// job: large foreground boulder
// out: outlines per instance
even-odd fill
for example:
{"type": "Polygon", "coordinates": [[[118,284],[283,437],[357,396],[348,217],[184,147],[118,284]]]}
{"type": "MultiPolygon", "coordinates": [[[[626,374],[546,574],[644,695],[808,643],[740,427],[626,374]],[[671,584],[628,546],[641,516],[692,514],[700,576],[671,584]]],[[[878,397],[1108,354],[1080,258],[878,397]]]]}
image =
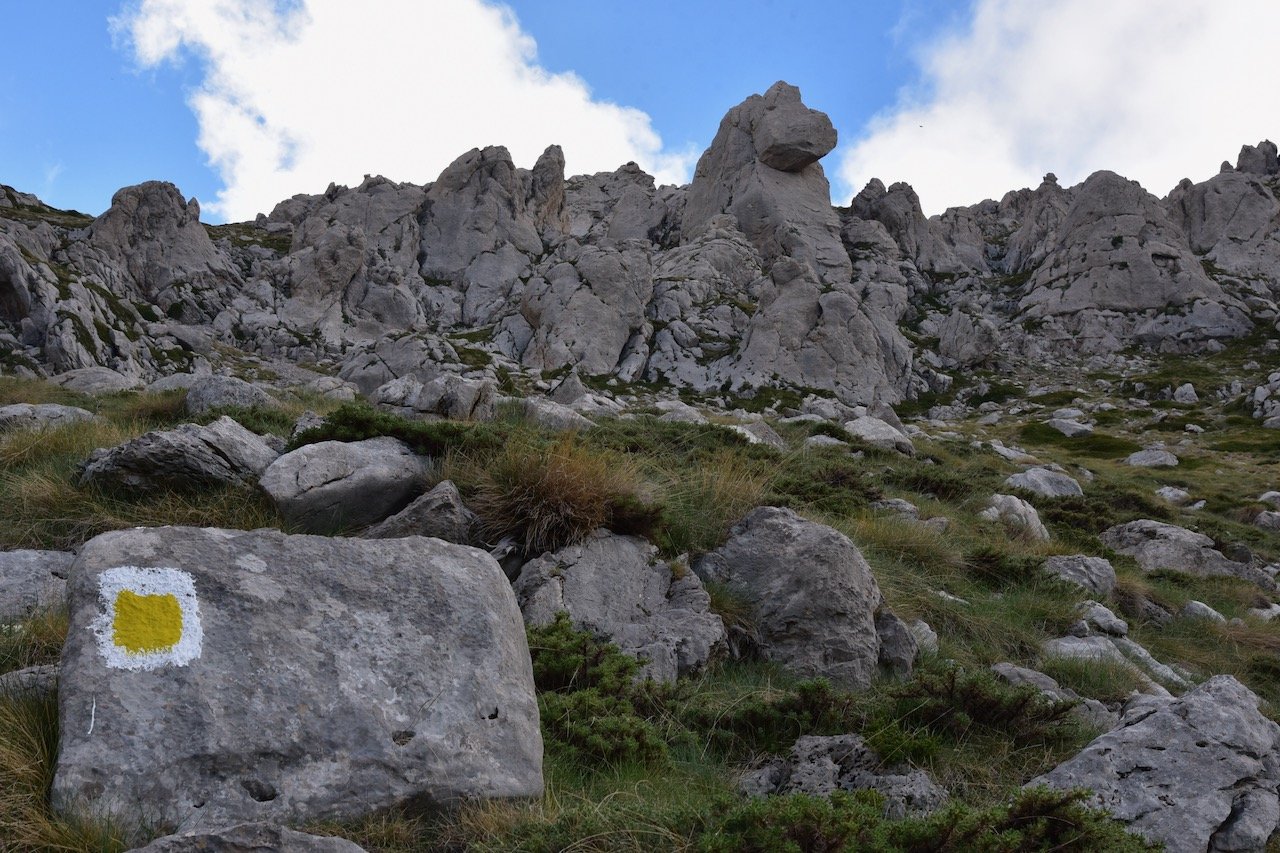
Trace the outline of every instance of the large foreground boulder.
{"type": "Polygon", "coordinates": [[[725,648],[726,632],[720,617],[710,612],[710,599],[696,575],[659,559],[657,549],[641,538],[617,535],[601,528],[584,541],[544,555],[524,566],[514,586],[526,623],[533,625],[550,624],[559,612],[566,612],[576,627],[605,638],[646,663],[642,673],[659,681],[674,681],[678,676],[698,671],[725,648]]]}
{"type": "Polygon", "coordinates": [[[1258,710],[1258,698],[1232,676],[1218,676],[1175,700],[1146,699],[1128,708],[1118,728],[1099,737],[1077,755],[1032,782],[1060,789],[1087,788],[1094,792],[1090,801],[1150,840],[1162,842],[1170,853],[1204,853],[1208,851],[1262,851],[1280,823],[1280,728],[1258,710]]]}
{"type": "Polygon", "coordinates": [[[260,484],[288,523],[307,532],[326,533],[375,523],[402,509],[424,489],[426,474],[424,462],[404,443],[392,437],[379,437],[356,442],[324,441],[304,446],[281,456],[262,475],[260,484]]]}
{"type": "Polygon", "coordinates": [[[114,490],[137,494],[144,494],[168,491],[189,491],[218,486],[252,483],[279,455],[259,437],[229,417],[224,416],[207,425],[183,424],[173,429],[152,431],[115,447],[95,450],[81,467],[80,486],[92,484],[114,490]]]}
{"type": "Polygon", "coordinates": [[[60,685],[61,746],[52,793],[58,812],[134,815],[186,831],[214,829],[243,821],[298,822],[351,818],[401,803],[444,804],[461,798],[534,796],[542,792],[541,745],[530,658],[516,601],[497,563],[484,552],[429,539],[364,540],[192,528],[148,528],[106,533],[85,544],[73,569],[69,592],[70,624],[60,685]]]}
{"type": "MultiPolygon", "coordinates": [[[[852,541],[832,528],[806,520],[787,508],[761,507],[754,510],[732,528],[727,543],[701,559],[695,568],[704,580],[721,583],[751,609],[755,633],[750,639],[762,656],[806,677],[825,677],[844,687],[868,687],[881,662],[882,640],[877,631],[877,613],[884,611],[881,593],[868,565],[852,541]]],[[[887,625],[896,625],[896,620],[881,619],[887,625]]]]}

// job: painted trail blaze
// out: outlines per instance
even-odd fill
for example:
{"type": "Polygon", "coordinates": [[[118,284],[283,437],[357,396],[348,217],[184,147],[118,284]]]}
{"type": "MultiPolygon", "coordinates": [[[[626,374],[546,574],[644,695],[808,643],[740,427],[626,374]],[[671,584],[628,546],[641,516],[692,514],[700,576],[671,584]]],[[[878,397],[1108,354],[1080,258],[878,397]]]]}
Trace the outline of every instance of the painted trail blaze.
{"type": "Polygon", "coordinates": [[[113,642],[133,654],[166,650],[177,644],[182,635],[182,611],[177,599],[173,594],[140,595],[128,589],[123,589],[116,598],[113,625],[113,642]]]}
{"type": "Polygon", "coordinates": [[[105,570],[99,577],[99,613],[92,626],[98,641],[99,652],[108,667],[129,670],[150,670],[166,666],[184,666],[201,656],[203,633],[194,580],[187,572],[175,568],[120,566],[105,570]]]}

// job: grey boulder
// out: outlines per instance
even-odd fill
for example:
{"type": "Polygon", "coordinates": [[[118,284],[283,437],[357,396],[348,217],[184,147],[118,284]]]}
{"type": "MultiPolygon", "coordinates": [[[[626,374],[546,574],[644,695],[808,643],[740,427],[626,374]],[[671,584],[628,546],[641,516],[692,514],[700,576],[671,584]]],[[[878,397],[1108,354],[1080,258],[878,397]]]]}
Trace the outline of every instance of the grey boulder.
{"type": "Polygon", "coordinates": [[[57,385],[83,394],[98,395],[114,393],[138,388],[141,383],[136,379],[105,367],[92,366],[70,370],[52,377],[50,381],[57,385]]]}
{"type": "Polygon", "coordinates": [[[288,523],[307,532],[327,532],[372,524],[404,508],[424,488],[426,475],[425,463],[404,443],[392,437],[379,437],[356,442],[325,441],[303,446],[280,457],[263,472],[260,484],[288,523]]]}
{"type": "Polygon", "coordinates": [[[1058,789],[1086,788],[1093,792],[1090,803],[1109,812],[1139,835],[1164,844],[1171,853],[1203,853],[1207,851],[1262,851],[1280,822],[1280,727],[1259,712],[1257,697],[1232,676],[1216,676],[1174,701],[1147,700],[1129,707],[1117,728],[1099,737],[1074,757],[1032,782],[1058,789]]]}
{"type": "Polygon", "coordinates": [[[1091,435],[1094,431],[1094,427],[1090,424],[1082,423],[1073,419],[1057,418],[1052,418],[1044,423],[1048,426],[1065,436],[1071,438],[1091,435]]]}
{"type": "Polygon", "coordinates": [[[923,815],[939,810],[949,797],[924,771],[903,766],[885,767],[885,762],[856,734],[831,736],[805,736],[798,739],[786,759],[775,760],[748,774],[740,782],[740,790],[751,796],[798,793],[814,796],[828,796],[836,791],[874,790],[884,796],[884,814],[891,819],[900,819],[910,815],[923,815]]]}
{"type": "Polygon", "coordinates": [[[140,494],[164,491],[187,491],[214,486],[252,483],[279,455],[259,437],[229,417],[223,416],[207,425],[184,424],[170,430],[152,431],[113,448],[95,450],[82,466],[79,481],[81,485],[93,484],[111,489],[140,494]]]}
{"type": "Polygon", "coordinates": [[[190,386],[184,403],[187,413],[194,416],[216,409],[227,408],[271,407],[277,403],[264,389],[236,377],[211,375],[196,378],[190,386]]]}
{"type": "Polygon", "coordinates": [[[1001,523],[1010,534],[1037,541],[1046,541],[1050,539],[1050,534],[1041,521],[1034,507],[1020,498],[1010,495],[996,494],[989,499],[988,507],[979,513],[980,518],[1001,523]]]}
{"type": "Polygon", "coordinates": [[[66,578],[74,559],[74,554],[55,551],[33,550],[0,551],[0,624],[19,621],[37,612],[60,607],[65,603],[66,578]]]}
{"type": "Polygon", "coordinates": [[[1020,489],[1042,497],[1055,498],[1061,497],[1082,496],[1083,491],[1078,481],[1068,475],[1045,468],[1036,467],[1011,476],[1005,480],[1004,485],[1010,488],[1020,489]]]}
{"type": "Polygon", "coordinates": [[[1150,448],[1130,454],[1125,460],[1126,464],[1135,467],[1176,467],[1179,459],[1169,451],[1157,448],[1150,448]]]}
{"type": "Polygon", "coordinates": [[[878,670],[882,642],[876,630],[876,614],[882,607],[881,593],[868,564],[852,541],[832,528],[806,520],[787,508],[759,507],[732,527],[727,543],[701,559],[695,567],[702,579],[722,584],[748,604],[754,614],[754,642],[762,656],[806,677],[825,677],[844,687],[867,687],[878,670]]]}
{"type": "Polygon", "coordinates": [[[82,408],[53,404],[34,404],[20,403],[0,407],[0,431],[46,429],[55,428],[74,423],[101,420],[98,416],[82,408]]]}
{"type": "Polygon", "coordinates": [[[471,531],[477,517],[463,504],[461,495],[453,481],[445,480],[413,501],[401,511],[366,530],[362,535],[366,538],[376,539],[399,538],[410,536],[427,536],[458,544],[473,545],[471,531]]]}
{"type": "Polygon", "coordinates": [[[1246,563],[1232,561],[1213,547],[1214,543],[1209,537],[1178,526],[1152,520],[1137,520],[1109,528],[1100,535],[1101,542],[1116,551],[1133,557],[1144,571],[1151,572],[1165,570],[1203,577],[1222,576],[1237,577],[1251,581],[1268,590],[1275,589],[1275,582],[1267,573],[1246,563]]]}
{"type": "Polygon", "coordinates": [[[914,446],[909,438],[884,420],[870,416],[863,416],[844,423],[844,429],[852,435],[875,447],[888,450],[894,450],[907,455],[914,455],[914,446]]]}
{"type": "Polygon", "coordinates": [[[657,548],[636,537],[618,535],[599,529],[582,542],[539,557],[525,565],[513,586],[527,625],[549,625],[559,612],[566,612],[575,626],[611,641],[645,663],[643,675],[668,682],[700,670],[726,648],[726,632],[720,617],[710,612],[710,599],[698,578],[678,563],[674,565],[658,559],[657,548]]]}
{"type": "Polygon", "coordinates": [[[370,396],[371,401],[383,407],[409,414],[436,416],[452,420],[491,420],[495,414],[496,384],[491,380],[473,380],[451,375],[443,375],[424,383],[412,376],[400,377],[377,388],[370,396]]]}
{"type": "Polygon", "coordinates": [[[1093,594],[1104,597],[1109,596],[1116,585],[1116,574],[1114,568],[1109,561],[1103,558],[1084,555],[1071,555],[1069,556],[1052,556],[1046,559],[1043,568],[1046,573],[1079,587],[1093,594]]]}
{"type": "Polygon", "coordinates": [[[63,654],[60,687],[61,746],[51,798],[58,813],[140,815],[187,833],[246,821],[297,822],[349,819],[408,802],[443,805],[465,798],[537,796],[542,791],[542,748],[529,652],[514,595],[497,564],[482,551],[424,538],[367,540],[195,528],[141,528],[104,534],[88,542],[77,557],[69,590],[70,628],[63,654]]]}

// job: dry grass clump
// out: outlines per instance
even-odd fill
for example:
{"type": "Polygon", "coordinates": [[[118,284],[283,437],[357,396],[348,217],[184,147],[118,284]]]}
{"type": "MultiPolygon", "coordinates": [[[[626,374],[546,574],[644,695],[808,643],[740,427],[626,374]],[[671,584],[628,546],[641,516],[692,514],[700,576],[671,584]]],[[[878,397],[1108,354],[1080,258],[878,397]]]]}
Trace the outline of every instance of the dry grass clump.
{"type": "Polygon", "coordinates": [[[714,455],[697,467],[672,472],[662,491],[662,501],[666,509],[665,524],[658,537],[657,543],[663,552],[672,555],[684,553],[697,554],[708,552],[722,543],[730,526],[763,502],[769,478],[758,465],[727,452],[714,455]]]}
{"type": "Polygon", "coordinates": [[[532,435],[517,435],[493,455],[455,457],[446,462],[445,469],[458,482],[469,485],[469,504],[479,519],[478,533],[491,543],[512,536],[527,554],[540,554],[580,541],[597,528],[606,527],[620,533],[650,534],[660,518],[660,510],[645,498],[637,466],[630,458],[582,445],[574,435],[566,434],[548,445],[532,435]]]}
{"type": "Polygon", "coordinates": [[[59,659],[68,628],[68,616],[64,608],[54,608],[36,612],[23,621],[12,624],[0,624],[0,674],[39,665],[56,663],[59,659]]]}
{"type": "Polygon", "coordinates": [[[0,849],[8,851],[75,851],[111,853],[131,849],[146,838],[140,827],[130,827],[105,819],[85,821],[54,815],[49,802],[58,746],[58,703],[55,695],[13,697],[0,695],[0,849]]]}

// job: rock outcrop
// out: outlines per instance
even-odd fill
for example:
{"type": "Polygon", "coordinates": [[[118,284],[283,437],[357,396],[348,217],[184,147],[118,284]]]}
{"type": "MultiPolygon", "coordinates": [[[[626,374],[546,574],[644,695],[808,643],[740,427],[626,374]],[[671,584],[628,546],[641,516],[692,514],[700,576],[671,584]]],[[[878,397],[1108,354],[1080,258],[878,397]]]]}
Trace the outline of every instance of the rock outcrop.
{"type": "Polygon", "coordinates": [[[643,661],[642,675],[671,683],[679,676],[696,673],[725,651],[726,633],[720,617],[710,612],[710,598],[695,575],[685,567],[658,559],[656,548],[639,538],[597,530],[583,542],[544,555],[524,565],[514,587],[525,621],[532,626],[550,624],[561,611],[567,613],[574,625],[618,645],[622,651],[643,661]]]}
{"type": "Polygon", "coordinates": [[[407,802],[446,804],[462,798],[535,796],[542,791],[541,745],[530,658],[515,597],[496,562],[481,551],[429,539],[361,540],[194,528],[144,528],[104,534],[85,544],[71,572],[69,629],[60,684],[61,743],[52,802],[60,812],[144,817],[187,831],[215,829],[243,821],[296,822],[349,818],[407,802]]]}
{"type": "Polygon", "coordinates": [[[1280,823],[1280,727],[1259,712],[1257,697],[1231,676],[1217,676],[1176,700],[1147,699],[1129,705],[1117,728],[1093,741],[1081,753],[1031,783],[1063,789],[1084,788],[1094,792],[1089,801],[1146,838],[1163,843],[1171,853],[1203,853],[1207,851],[1262,851],[1280,823]]]}
{"type": "Polygon", "coordinates": [[[847,537],[832,528],[803,519],[789,509],[761,506],[731,528],[728,542],[696,563],[695,569],[704,580],[722,584],[749,606],[753,615],[754,634],[748,640],[764,658],[775,662],[806,677],[825,677],[848,688],[868,687],[881,662],[882,641],[877,629],[877,613],[886,610],[878,585],[861,553],[847,537]]]}

